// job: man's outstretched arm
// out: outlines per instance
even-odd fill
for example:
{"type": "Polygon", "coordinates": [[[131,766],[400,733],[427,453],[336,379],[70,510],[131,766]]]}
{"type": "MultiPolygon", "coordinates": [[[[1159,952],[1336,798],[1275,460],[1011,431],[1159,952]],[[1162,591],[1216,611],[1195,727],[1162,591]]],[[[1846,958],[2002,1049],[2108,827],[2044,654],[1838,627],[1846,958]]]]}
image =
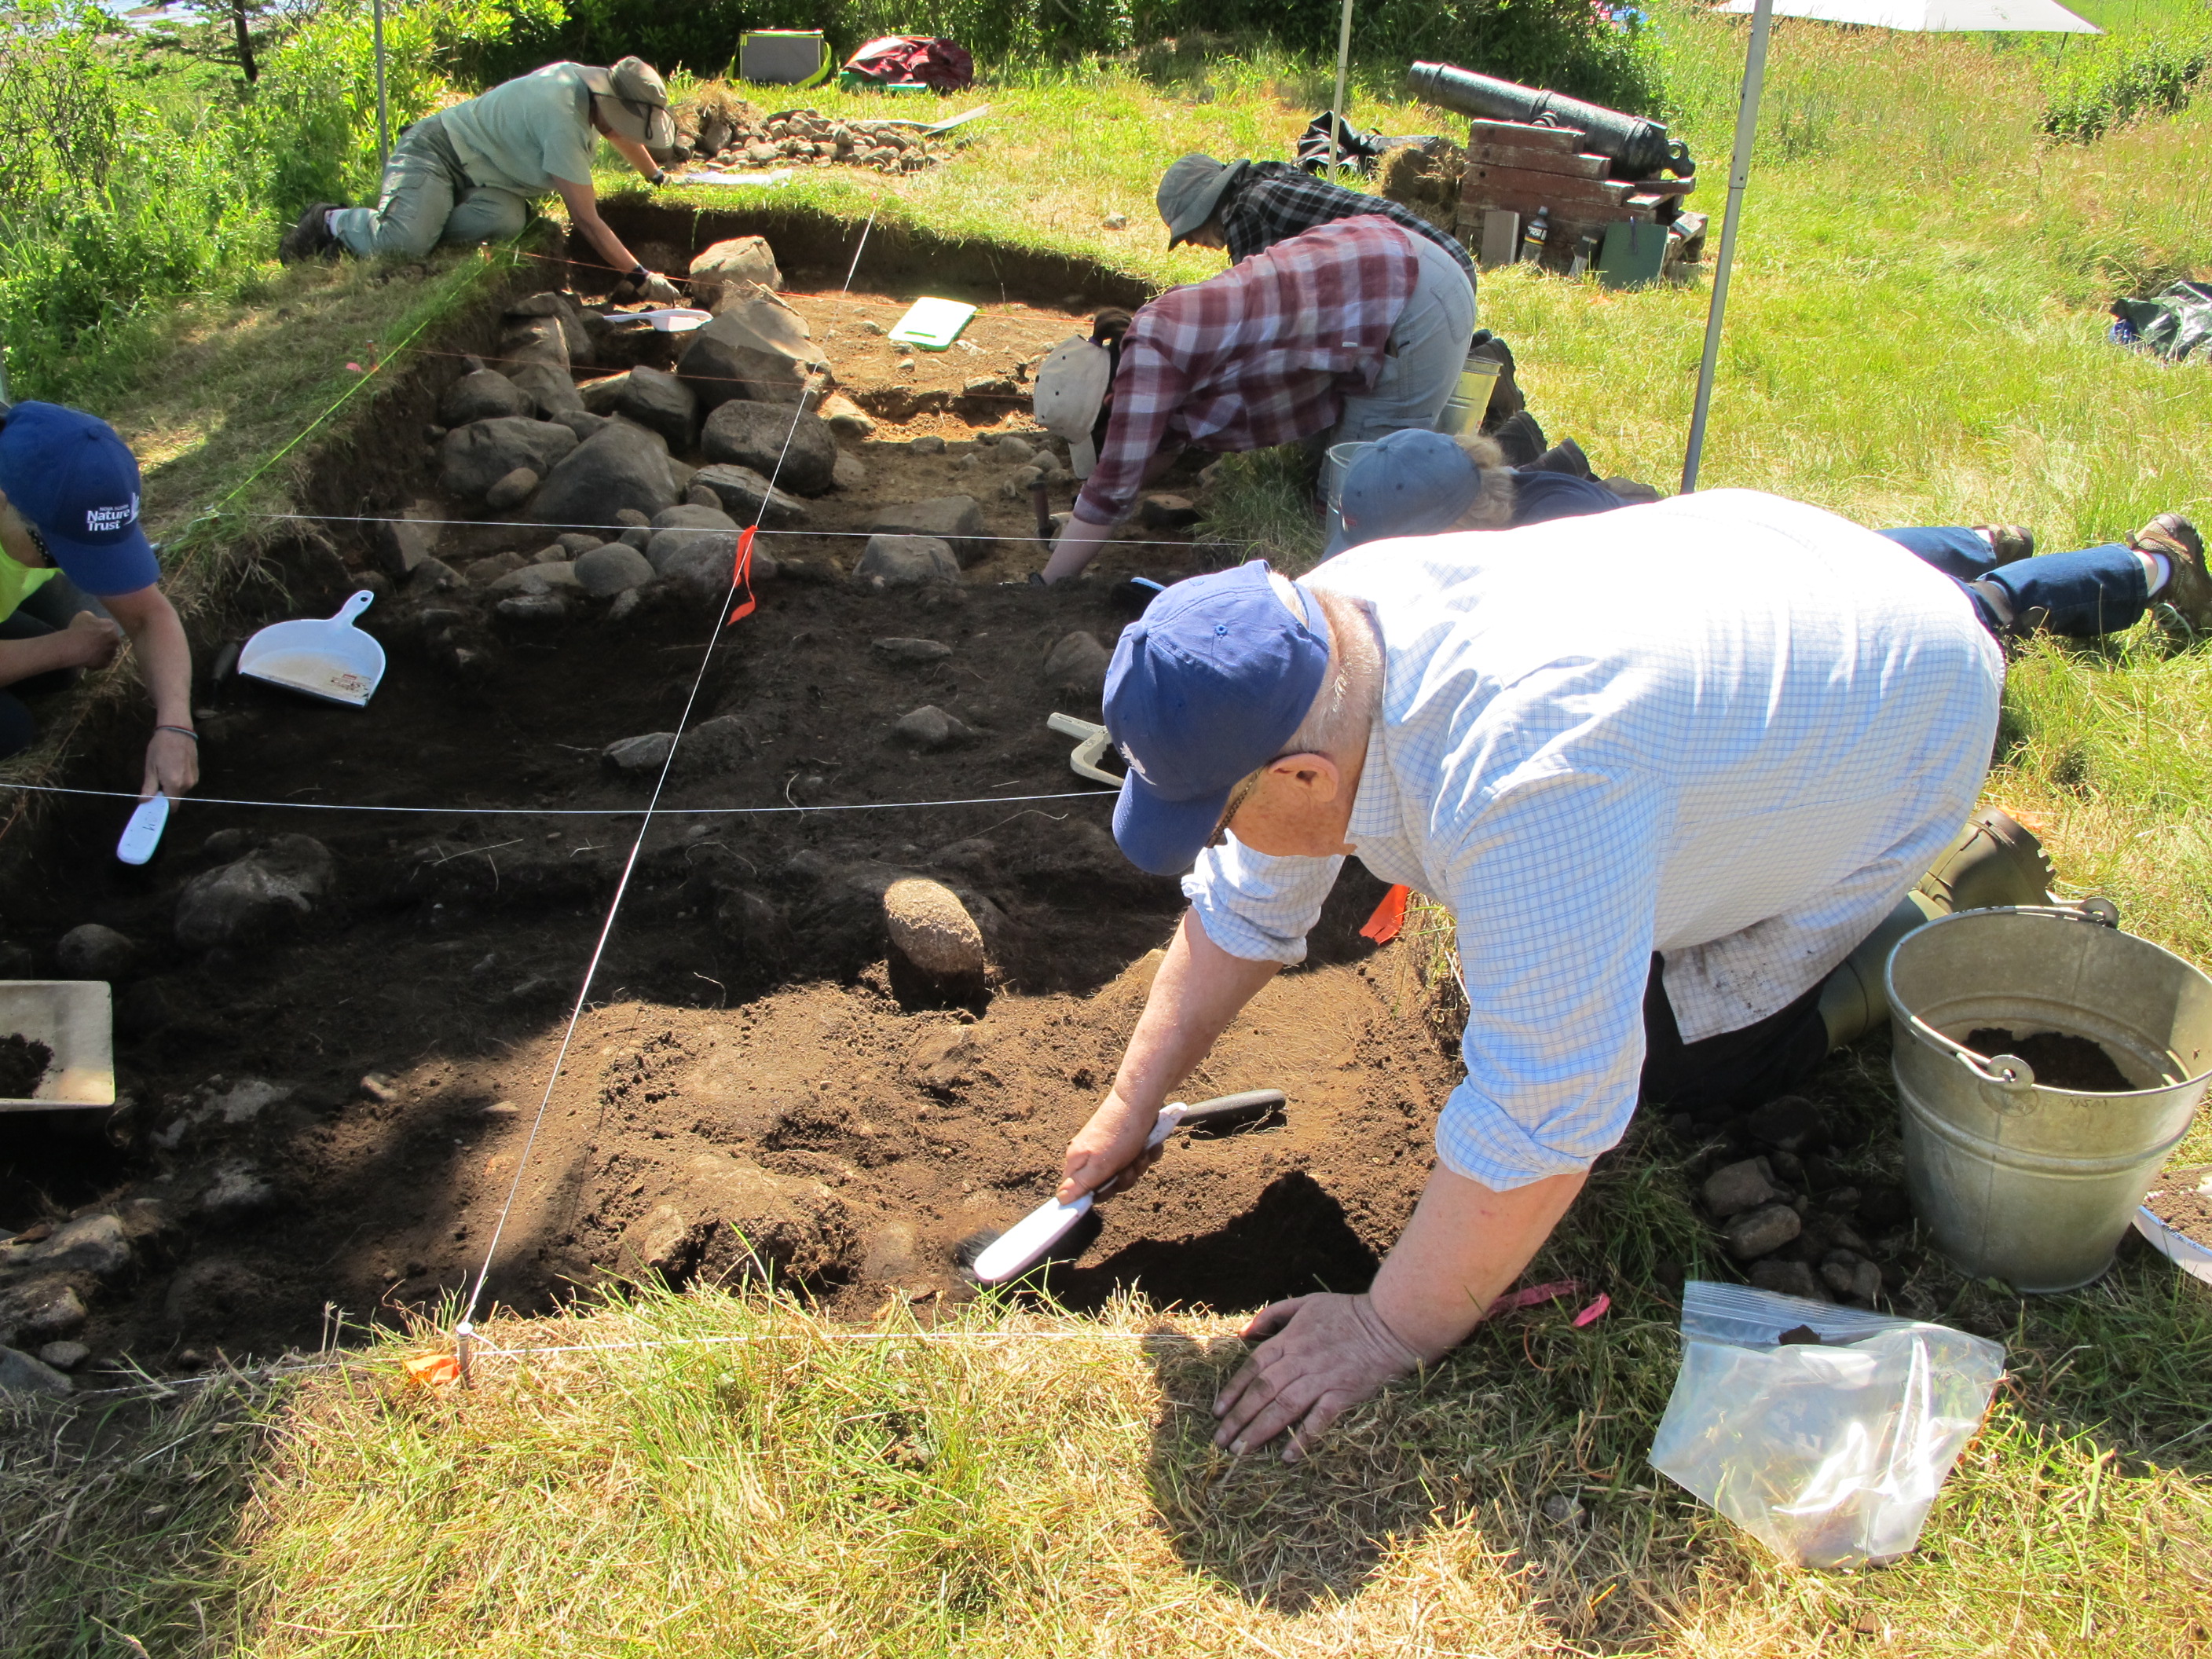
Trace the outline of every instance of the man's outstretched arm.
{"type": "Polygon", "coordinates": [[[1194,910],[1186,912],[1156,975],[1145,1007],[1108,1097],[1070,1144],[1057,1196],[1063,1201],[1099,1188],[1119,1171],[1123,1178],[1104,1188],[1109,1193],[1122,1190],[1158,1158],[1141,1158],[1143,1144],[1170,1092],[1195,1067],[1241,1010],[1278,972],[1280,963],[1234,957],[1208,939],[1194,910]]]}

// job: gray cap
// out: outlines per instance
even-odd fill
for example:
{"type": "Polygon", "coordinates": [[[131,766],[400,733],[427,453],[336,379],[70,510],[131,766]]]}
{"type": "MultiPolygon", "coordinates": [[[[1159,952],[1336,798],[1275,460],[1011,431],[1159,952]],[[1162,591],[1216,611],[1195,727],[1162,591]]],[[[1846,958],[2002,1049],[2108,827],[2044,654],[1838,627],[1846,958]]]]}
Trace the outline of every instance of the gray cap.
{"type": "Polygon", "coordinates": [[[1201,154],[1193,154],[1178,160],[1164,172],[1157,193],[1158,208],[1169,230],[1170,249],[1205,225],[1213,216],[1221,199],[1249,166],[1248,161],[1224,163],[1201,154]]]}
{"type": "Polygon", "coordinates": [[[668,97],[665,82],[657,70],[637,57],[625,57],[607,70],[581,65],[583,78],[594,97],[594,107],[615,134],[654,149],[670,149],[675,143],[674,125],[667,109],[668,97]]]}

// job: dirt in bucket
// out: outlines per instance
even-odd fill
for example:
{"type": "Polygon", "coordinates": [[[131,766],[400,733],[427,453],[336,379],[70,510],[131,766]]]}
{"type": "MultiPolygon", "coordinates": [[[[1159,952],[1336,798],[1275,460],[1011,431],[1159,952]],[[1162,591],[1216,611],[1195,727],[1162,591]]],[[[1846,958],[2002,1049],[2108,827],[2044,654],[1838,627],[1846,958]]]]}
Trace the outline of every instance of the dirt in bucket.
{"type": "Polygon", "coordinates": [[[2212,1165],[2166,1170],[2145,1195],[2143,1205],[2169,1227],[2209,1249],[2212,1249],[2212,1165]]]}
{"type": "Polygon", "coordinates": [[[2033,1068],[2037,1083],[2046,1087],[2085,1093],[2114,1093],[2132,1091],[2136,1086],[2126,1076],[2106,1049],[2091,1039],[2063,1032],[2045,1030],[2021,1038],[2007,1029],[1991,1027],[1973,1029],[1966,1038],[1966,1046],[1984,1059],[2008,1054],[2025,1060],[2033,1068]]]}
{"type": "Polygon", "coordinates": [[[0,1038],[0,1098],[30,1099],[52,1064],[53,1053],[47,1045],[15,1033],[0,1038]]]}

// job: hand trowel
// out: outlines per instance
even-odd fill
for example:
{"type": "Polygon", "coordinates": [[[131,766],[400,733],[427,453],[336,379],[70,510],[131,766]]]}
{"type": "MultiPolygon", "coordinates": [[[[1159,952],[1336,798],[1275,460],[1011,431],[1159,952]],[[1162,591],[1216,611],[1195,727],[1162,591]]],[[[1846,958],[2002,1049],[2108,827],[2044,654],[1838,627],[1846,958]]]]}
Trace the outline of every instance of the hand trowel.
{"type": "MultiPolygon", "coordinates": [[[[970,1270],[978,1282],[989,1286],[1014,1279],[1035,1267],[1094,1206],[1094,1194],[1088,1191],[1066,1202],[1050,1200],[1025,1216],[975,1255],[970,1270]]],[[[1263,1118],[1285,1104],[1286,1097],[1280,1090],[1263,1089],[1212,1099],[1194,1106],[1173,1102],[1162,1108],[1145,1146],[1147,1151],[1159,1146],[1177,1127],[1188,1130],[1219,1132],[1263,1118]]]]}

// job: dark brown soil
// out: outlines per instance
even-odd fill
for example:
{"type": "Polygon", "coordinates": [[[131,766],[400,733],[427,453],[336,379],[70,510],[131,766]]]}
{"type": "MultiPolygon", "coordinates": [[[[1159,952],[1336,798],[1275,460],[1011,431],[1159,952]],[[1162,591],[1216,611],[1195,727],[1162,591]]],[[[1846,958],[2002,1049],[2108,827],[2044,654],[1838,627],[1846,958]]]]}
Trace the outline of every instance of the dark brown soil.
{"type": "MultiPolygon", "coordinates": [[[[331,1308],[357,1322],[433,1306],[474,1275],[514,1187],[489,1297],[530,1310],[611,1275],[714,1276],[763,1262],[842,1312],[866,1315],[890,1294],[969,1295],[953,1261],[962,1238],[1006,1224],[1050,1194],[1066,1140],[1101,1098],[1182,902],[1176,884],[1138,873],[1111,843],[1106,791],[1068,801],[1019,799],[1083,790],[1047,714],[1097,715],[1097,696],[1042,684],[1046,653],[1076,629],[1110,643],[1127,617],[1104,579],[1042,593],[1019,583],[1042,551],[1010,538],[951,590],[872,596],[842,586],[876,506],[969,492],[1007,537],[1029,531],[1030,508],[994,489],[1003,463],[971,431],[1015,424],[1018,401],[968,394],[965,378],[1006,373],[1082,325],[1066,309],[990,305],[959,350],[908,371],[854,319],[892,316],[913,294],[791,295],[881,429],[855,446],[869,483],[817,501],[817,535],[777,538],[777,556],[813,562],[817,579],[763,582],[757,612],[722,636],[690,718],[738,717],[734,738],[680,757],[517,1188],[516,1168],[638,820],[559,813],[641,805],[652,779],[609,769],[607,744],[677,726],[714,623],[714,605],[657,592],[620,623],[598,605],[556,624],[507,624],[480,591],[386,594],[363,618],[392,663],[366,711],[311,703],[234,677],[201,693],[202,798],[180,805],[154,863],[132,870],[111,856],[127,802],[70,804],[49,822],[8,924],[44,966],[68,927],[98,920],[137,941],[136,965],[117,988],[119,1106],[107,1125],[30,1125],[0,1149],[0,1230],[96,1207],[125,1212],[137,1252],[130,1272],[87,1292],[94,1352],[165,1360],[317,1342],[331,1308]],[[313,836],[335,856],[335,893],[289,933],[208,952],[186,950],[172,932],[184,884],[283,835],[313,836]],[[954,887],[985,928],[992,982],[948,1007],[893,975],[875,892],[895,872],[928,873],[954,887]],[[974,730],[964,746],[920,754],[894,740],[892,722],[927,702],[974,730]],[[941,641],[952,654],[921,667],[893,662],[871,643],[893,635],[941,641]],[[428,814],[311,811],[317,803],[453,808],[428,814]],[[836,806],[948,799],[973,805],[853,813],[836,806]],[[776,808],[764,816],[686,817],[690,807],[776,808]],[[228,795],[299,808],[215,805],[228,795]]],[[[1079,1306],[1137,1285],[1158,1299],[1244,1308],[1307,1289],[1363,1285],[1419,1195],[1451,1067],[1424,1030],[1376,988],[1393,973],[1355,933],[1382,890],[1358,872],[1341,884],[1307,966],[1277,981],[1188,1086],[1188,1098],[1273,1085],[1291,1101],[1279,1126],[1206,1141],[1181,1137],[1140,1188],[1116,1201],[1053,1288],[1079,1306]]],[[[439,497],[422,441],[395,433],[354,445],[356,476],[315,486],[332,512],[422,501],[436,518],[482,518],[439,497]]],[[[447,530],[437,553],[455,566],[550,537],[486,523],[447,530]]],[[[1175,539],[1113,559],[1173,577],[1218,562],[1213,550],[1175,539]]],[[[374,540],[339,529],[341,592],[378,563],[374,540]]],[[[73,781],[127,787],[136,776],[121,752],[73,781]]],[[[439,386],[459,362],[425,356],[439,386]]]]}
{"type": "Polygon", "coordinates": [[[0,1098],[31,1099],[54,1058],[51,1048],[46,1044],[15,1033],[0,1038],[0,1098]]]}
{"type": "Polygon", "coordinates": [[[2083,1093],[2114,1093],[2132,1091],[2135,1088],[2106,1048],[2089,1038],[2051,1030],[2020,1037],[2002,1028],[1978,1028],[1968,1033],[1965,1046],[1984,1058],[2008,1054],[2015,1055],[2032,1066],[2037,1082],[2044,1086],[2083,1093]]]}
{"type": "Polygon", "coordinates": [[[2212,1165],[2169,1169],[2161,1174],[2143,1202],[2161,1221],[2208,1249],[2212,1249],[2212,1165]]]}

